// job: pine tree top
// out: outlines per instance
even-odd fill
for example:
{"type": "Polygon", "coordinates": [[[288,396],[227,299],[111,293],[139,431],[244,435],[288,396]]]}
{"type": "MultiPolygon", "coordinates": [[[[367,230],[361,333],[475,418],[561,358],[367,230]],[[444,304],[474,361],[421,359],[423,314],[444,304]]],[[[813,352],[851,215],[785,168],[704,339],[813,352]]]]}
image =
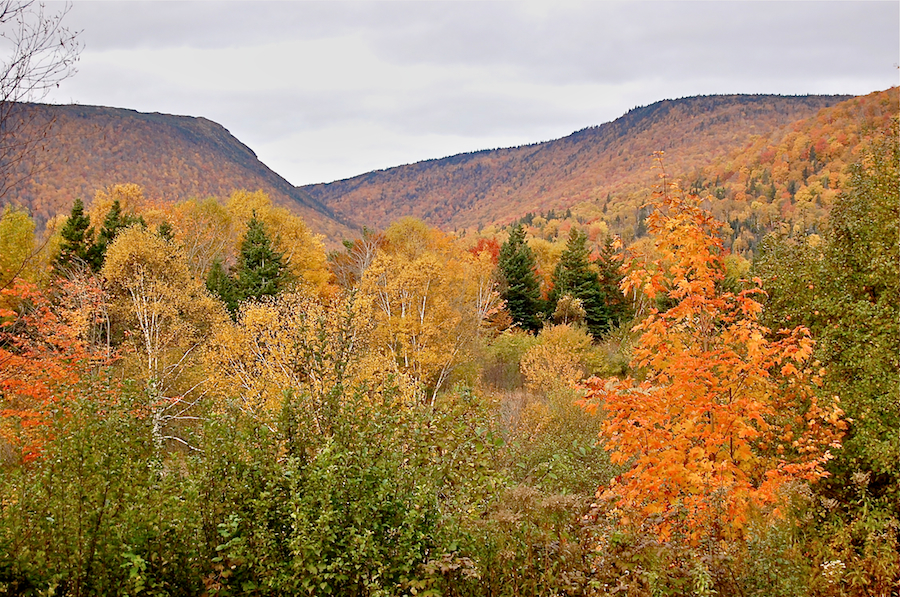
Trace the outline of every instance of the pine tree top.
{"type": "Polygon", "coordinates": [[[242,298],[257,298],[263,296],[274,295],[285,288],[289,281],[289,277],[282,253],[276,251],[266,229],[265,224],[254,216],[248,223],[247,230],[242,241],[237,270],[237,287],[242,298]]]}

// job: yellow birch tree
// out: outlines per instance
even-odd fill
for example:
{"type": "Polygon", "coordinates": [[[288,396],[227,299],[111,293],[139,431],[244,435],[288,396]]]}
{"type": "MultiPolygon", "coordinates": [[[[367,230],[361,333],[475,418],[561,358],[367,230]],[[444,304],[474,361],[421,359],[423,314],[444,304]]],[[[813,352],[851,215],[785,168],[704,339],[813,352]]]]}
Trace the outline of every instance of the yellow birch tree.
{"type": "Polygon", "coordinates": [[[474,256],[456,246],[449,237],[412,218],[405,218],[392,225],[384,233],[384,243],[375,259],[366,271],[360,286],[360,293],[372,301],[375,324],[373,345],[389,354],[402,371],[414,378],[429,395],[431,405],[456,367],[470,357],[486,320],[501,304],[491,276],[493,265],[487,256],[474,256]]]}
{"type": "MultiPolygon", "coordinates": [[[[180,247],[137,225],[122,231],[109,247],[102,272],[113,302],[113,313],[131,328],[130,347],[137,358],[139,375],[146,385],[150,401],[149,408],[153,420],[154,436],[161,444],[165,422],[188,411],[194,404],[185,397],[192,394],[198,383],[189,373],[199,366],[202,348],[215,327],[227,318],[224,307],[208,293],[203,284],[192,276],[180,247]]],[[[176,437],[168,437],[177,441],[183,441],[176,437]]]]}

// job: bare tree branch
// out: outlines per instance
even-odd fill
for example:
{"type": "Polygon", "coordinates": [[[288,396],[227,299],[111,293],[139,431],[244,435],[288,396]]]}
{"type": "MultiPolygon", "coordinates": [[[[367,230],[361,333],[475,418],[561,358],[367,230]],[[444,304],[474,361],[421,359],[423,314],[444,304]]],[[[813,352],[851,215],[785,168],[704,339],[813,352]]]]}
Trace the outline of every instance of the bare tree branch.
{"type": "Polygon", "coordinates": [[[72,5],[67,3],[59,12],[51,13],[41,2],[10,0],[0,0],[0,201],[15,186],[29,179],[35,174],[36,166],[34,156],[42,150],[49,135],[54,120],[29,107],[28,102],[40,101],[64,80],[73,74],[82,47],[77,38],[79,32],[72,32],[61,24],[72,5]]]}

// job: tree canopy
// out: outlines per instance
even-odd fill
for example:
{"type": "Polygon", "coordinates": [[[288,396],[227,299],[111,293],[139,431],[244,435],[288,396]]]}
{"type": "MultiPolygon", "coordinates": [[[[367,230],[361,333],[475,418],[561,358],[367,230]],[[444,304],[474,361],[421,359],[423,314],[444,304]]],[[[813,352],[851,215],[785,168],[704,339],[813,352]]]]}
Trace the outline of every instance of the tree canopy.
{"type": "Polygon", "coordinates": [[[611,276],[605,280],[607,286],[612,285],[612,289],[603,289],[597,267],[591,260],[585,232],[572,227],[567,244],[554,271],[552,279],[552,289],[548,298],[548,308],[555,309],[558,301],[567,296],[580,300],[585,313],[584,318],[589,331],[595,338],[599,338],[615,324],[623,301],[617,298],[611,301],[617,293],[617,278],[611,276]]]}

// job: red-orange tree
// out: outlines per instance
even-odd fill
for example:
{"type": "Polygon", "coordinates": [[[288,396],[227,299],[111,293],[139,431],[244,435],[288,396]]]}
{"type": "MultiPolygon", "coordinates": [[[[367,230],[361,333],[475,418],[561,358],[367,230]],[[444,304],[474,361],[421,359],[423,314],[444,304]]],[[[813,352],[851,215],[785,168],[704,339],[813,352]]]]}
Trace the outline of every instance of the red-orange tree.
{"type": "Polygon", "coordinates": [[[65,309],[53,304],[47,294],[32,283],[18,278],[0,292],[8,303],[15,305],[16,309],[0,308],[0,444],[17,451],[25,462],[39,456],[41,443],[41,429],[48,411],[62,399],[80,377],[91,358],[92,354],[84,338],[87,322],[79,309],[65,309]]]}
{"type": "Polygon", "coordinates": [[[635,329],[641,332],[631,364],[643,379],[588,379],[585,408],[605,411],[602,433],[614,463],[628,465],[629,469],[600,491],[628,514],[650,523],[665,541],[679,528],[690,542],[705,537],[739,537],[752,509],[773,504],[784,484],[797,480],[812,481],[825,475],[822,465],[831,457],[827,449],[838,446],[842,413],[836,405],[820,403],[814,390],[819,378],[818,364],[811,360],[813,342],[805,328],[785,329],[773,334],[759,323],[761,290],[753,287],[736,293],[723,290],[724,262],[721,240],[715,235],[720,225],[704,210],[696,197],[685,196],[666,181],[655,197],[656,210],[647,220],[660,258],[651,264],[632,260],[621,288],[626,292],[640,291],[652,299],[665,295],[671,309],[654,309],[635,329]]]}

